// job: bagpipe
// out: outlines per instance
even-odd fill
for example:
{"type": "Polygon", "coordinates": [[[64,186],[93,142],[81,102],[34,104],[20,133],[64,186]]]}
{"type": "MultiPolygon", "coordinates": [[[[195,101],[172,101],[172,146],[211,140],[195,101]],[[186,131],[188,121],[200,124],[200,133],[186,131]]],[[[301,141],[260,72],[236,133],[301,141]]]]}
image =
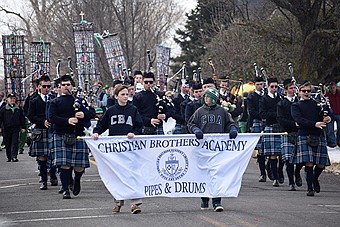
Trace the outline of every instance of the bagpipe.
{"type": "MultiPolygon", "coordinates": [[[[331,116],[333,113],[332,109],[331,109],[328,97],[325,96],[325,90],[326,92],[325,86],[321,83],[317,84],[319,85],[315,85],[311,84],[311,86],[312,90],[310,99],[314,100],[321,109],[323,116],[331,116]]],[[[288,63],[288,69],[291,81],[296,87],[296,95],[298,98],[299,94],[299,88],[302,84],[297,83],[297,81],[294,74],[294,68],[292,63],[288,63]]],[[[264,68],[261,68],[261,70],[259,70],[256,63],[254,63],[255,71],[257,77],[261,77],[263,75],[265,79],[266,83],[267,86],[268,84],[268,80],[269,78],[264,68]]],[[[283,92],[284,88],[282,84],[278,84],[279,88],[282,92],[278,91],[278,93],[281,97],[285,97],[284,96],[283,92]]],[[[304,83],[309,83],[309,81],[305,81],[304,83]]]]}
{"type": "MultiPolygon", "coordinates": [[[[151,88],[151,92],[155,95],[156,101],[156,105],[158,112],[158,114],[164,114],[166,105],[167,105],[167,101],[166,97],[162,94],[160,94],[159,88],[160,86],[159,81],[160,83],[160,79],[158,74],[156,81],[156,86],[155,88],[151,88]]],[[[151,55],[150,50],[147,50],[148,67],[148,72],[154,73],[153,72],[153,62],[151,58],[151,55]]]]}
{"type": "MultiPolygon", "coordinates": [[[[92,89],[88,89],[91,87],[90,86],[85,80],[85,90],[83,90],[81,86],[75,87],[73,91],[72,89],[72,94],[75,100],[73,104],[73,106],[75,113],[79,112],[83,112],[84,114],[89,111],[91,107],[90,106],[88,101],[86,100],[90,99],[90,100],[94,99],[92,89]],[[89,90],[89,92],[86,91],[89,90]]],[[[71,57],[67,57],[67,63],[68,73],[65,75],[70,75],[73,80],[74,78],[74,71],[72,65],[72,61],[71,57]]],[[[82,126],[87,128],[91,126],[91,119],[87,119],[83,118],[84,119],[79,119],[79,124],[82,126]]],[[[56,67],[57,77],[58,78],[60,78],[60,69],[62,60],[58,59],[56,67]]]]}

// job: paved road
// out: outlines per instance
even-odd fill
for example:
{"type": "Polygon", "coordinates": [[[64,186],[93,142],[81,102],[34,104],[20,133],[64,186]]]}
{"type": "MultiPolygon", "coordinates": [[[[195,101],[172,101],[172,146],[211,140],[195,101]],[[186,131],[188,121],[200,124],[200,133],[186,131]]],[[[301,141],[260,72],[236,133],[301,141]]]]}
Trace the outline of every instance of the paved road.
{"type": "Polygon", "coordinates": [[[19,155],[19,163],[6,163],[5,151],[0,151],[0,226],[99,226],[165,226],[169,227],[190,226],[271,226],[340,226],[340,177],[330,173],[322,173],[321,178],[321,192],[314,197],[306,197],[305,184],[295,192],[288,191],[288,186],[286,182],[278,188],[272,187],[271,182],[257,183],[258,173],[258,168],[254,159],[251,160],[244,176],[241,190],[238,198],[226,198],[222,200],[225,210],[221,213],[216,213],[211,209],[207,211],[200,211],[200,198],[148,198],[143,201],[142,214],[132,215],[129,211],[129,206],[123,207],[121,213],[113,215],[111,211],[113,204],[113,200],[100,179],[94,161],[92,161],[92,167],[86,171],[86,175],[82,179],[82,190],[80,195],[69,200],[63,200],[58,192],[59,187],[49,186],[48,190],[44,191],[39,190],[37,166],[33,158],[28,157],[26,148],[25,153],[19,155]]]}

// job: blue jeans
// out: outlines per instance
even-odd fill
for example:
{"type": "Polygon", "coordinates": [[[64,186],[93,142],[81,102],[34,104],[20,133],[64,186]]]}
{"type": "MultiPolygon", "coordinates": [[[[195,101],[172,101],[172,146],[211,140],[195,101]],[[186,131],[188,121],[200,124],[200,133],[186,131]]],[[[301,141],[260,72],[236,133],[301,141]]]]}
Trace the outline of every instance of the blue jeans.
{"type": "Polygon", "coordinates": [[[326,131],[327,129],[327,144],[337,144],[335,143],[340,142],[340,114],[334,115],[336,114],[334,114],[331,122],[327,124],[326,131]],[[334,126],[334,122],[336,122],[337,128],[337,132],[335,137],[335,135],[334,126]]]}

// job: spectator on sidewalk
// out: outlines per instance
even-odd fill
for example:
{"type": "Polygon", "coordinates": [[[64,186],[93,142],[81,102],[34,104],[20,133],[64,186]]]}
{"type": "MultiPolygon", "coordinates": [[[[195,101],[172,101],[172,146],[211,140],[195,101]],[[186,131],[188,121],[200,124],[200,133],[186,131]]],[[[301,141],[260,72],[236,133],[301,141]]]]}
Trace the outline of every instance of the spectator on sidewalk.
{"type": "MultiPolygon", "coordinates": [[[[3,124],[0,125],[1,129],[1,133],[2,137],[3,137],[2,142],[0,146],[0,151],[5,148],[5,142],[4,133],[4,129],[3,124]]],[[[3,98],[5,97],[4,92],[0,92],[0,109],[4,106],[6,105],[6,100],[3,98]]]]}
{"type": "Polygon", "coordinates": [[[14,93],[10,93],[7,98],[7,104],[1,108],[0,113],[0,126],[3,122],[4,128],[4,135],[6,139],[5,141],[7,160],[7,162],[18,162],[17,156],[18,154],[19,139],[19,135],[20,131],[25,132],[25,119],[22,108],[16,104],[16,97],[14,93]]]}
{"type": "Polygon", "coordinates": [[[327,145],[330,147],[336,147],[337,144],[340,148],[340,92],[337,88],[335,83],[331,82],[329,86],[330,86],[330,90],[324,95],[329,98],[330,106],[333,112],[332,119],[332,121],[328,124],[327,125],[327,145]],[[334,125],[336,121],[337,129],[337,131],[335,135],[335,129],[334,125]]]}

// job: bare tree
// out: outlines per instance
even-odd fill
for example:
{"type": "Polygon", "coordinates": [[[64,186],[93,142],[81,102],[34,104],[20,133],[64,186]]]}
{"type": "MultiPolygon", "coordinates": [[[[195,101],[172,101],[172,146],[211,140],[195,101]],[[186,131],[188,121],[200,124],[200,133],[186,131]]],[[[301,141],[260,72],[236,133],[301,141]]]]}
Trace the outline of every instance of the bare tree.
{"type": "MultiPolygon", "coordinates": [[[[181,15],[181,11],[173,0],[98,0],[94,1],[88,0],[29,0],[29,4],[25,6],[26,10],[26,16],[2,7],[1,6],[0,11],[14,15],[24,23],[20,28],[24,34],[28,35],[27,40],[29,42],[41,39],[52,42],[52,50],[51,54],[52,64],[53,66],[59,58],[65,59],[69,56],[75,57],[72,27],[72,23],[77,23],[80,19],[79,13],[83,11],[85,14],[85,19],[94,23],[95,32],[100,33],[107,29],[112,33],[119,33],[122,38],[122,43],[128,67],[135,69],[146,69],[146,49],[154,50],[156,44],[160,44],[164,39],[165,35],[176,22],[181,15]]],[[[100,67],[101,74],[104,76],[110,74],[103,49],[96,45],[95,49],[100,67]]],[[[50,72],[54,73],[54,66],[50,72]]]]}

